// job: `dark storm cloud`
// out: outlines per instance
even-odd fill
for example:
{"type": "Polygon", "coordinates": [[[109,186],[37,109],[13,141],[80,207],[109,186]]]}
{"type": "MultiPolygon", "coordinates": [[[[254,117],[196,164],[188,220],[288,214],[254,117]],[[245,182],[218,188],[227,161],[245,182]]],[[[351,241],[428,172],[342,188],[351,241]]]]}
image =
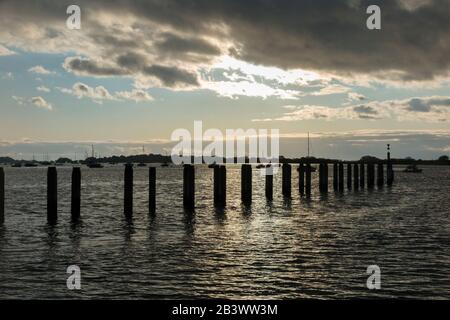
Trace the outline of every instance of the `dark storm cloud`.
{"type": "Polygon", "coordinates": [[[197,86],[198,82],[197,77],[195,73],[187,72],[189,71],[179,69],[175,67],[170,67],[159,65],[151,65],[153,66],[143,68],[146,75],[154,76],[161,80],[163,84],[169,87],[173,87],[179,84],[185,84],[197,86]]]}
{"type": "Polygon", "coordinates": [[[414,10],[409,10],[401,1],[359,0],[306,0],[302,1],[256,0],[200,0],[194,1],[174,0],[158,1],[137,1],[126,5],[120,1],[115,2],[118,7],[126,8],[136,14],[182,30],[190,30],[197,33],[211,34],[215,32],[211,25],[224,23],[229,29],[229,35],[240,47],[234,50],[241,59],[266,65],[273,65],[285,68],[303,68],[329,70],[343,73],[378,72],[385,70],[393,70],[403,72],[396,77],[406,80],[425,80],[447,72],[449,68],[450,42],[450,0],[429,0],[414,10]],[[382,31],[371,31],[366,28],[366,7],[377,3],[382,9],[382,31]]]}
{"type": "Polygon", "coordinates": [[[171,33],[167,33],[163,35],[163,40],[157,42],[156,45],[159,50],[164,53],[172,54],[177,55],[184,55],[190,53],[198,53],[208,55],[220,55],[220,49],[208,42],[202,39],[193,37],[189,38],[182,37],[171,33]]]}
{"type": "Polygon", "coordinates": [[[353,107],[353,110],[357,115],[359,119],[369,119],[367,120],[373,119],[377,119],[379,114],[377,110],[374,108],[370,106],[360,105],[361,106],[357,106],[353,107]]]}
{"type": "MultiPolygon", "coordinates": [[[[376,73],[379,78],[399,80],[427,80],[439,75],[446,75],[450,67],[450,0],[429,0],[415,1],[423,4],[412,9],[405,5],[409,1],[353,0],[199,0],[194,1],[178,0],[164,0],[130,1],[115,0],[111,1],[79,1],[84,17],[93,22],[98,18],[98,12],[114,13],[118,21],[130,14],[139,18],[142,23],[149,21],[163,28],[184,36],[164,35],[160,40],[153,43],[157,51],[166,52],[170,58],[171,54],[191,52],[201,53],[206,61],[220,52],[215,46],[200,39],[205,36],[235,44],[227,50],[242,59],[254,63],[290,69],[297,68],[332,71],[342,75],[365,73],[376,73]],[[380,5],[382,12],[382,30],[371,31],[366,28],[366,7],[375,4],[380,5]]],[[[70,1],[1,1],[0,6],[0,15],[7,17],[20,16],[31,21],[38,21],[42,25],[52,22],[63,23],[61,15],[70,1]]],[[[128,39],[116,38],[112,29],[109,34],[93,34],[99,45],[114,47],[117,52],[143,45],[132,37],[128,39]]],[[[91,70],[94,74],[106,72],[84,62],[77,67],[91,70]]]]}
{"type": "Polygon", "coordinates": [[[450,105],[450,99],[446,98],[412,98],[408,103],[406,107],[407,111],[420,112],[430,112],[434,106],[441,107],[449,107],[450,105]]]}
{"type": "Polygon", "coordinates": [[[112,67],[99,66],[96,62],[89,60],[78,58],[70,58],[66,60],[64,66],[66,69],[74,72],[78,74],[86,75],[105,76],[125,75],[127,73],[120,68],[112,67]]]}

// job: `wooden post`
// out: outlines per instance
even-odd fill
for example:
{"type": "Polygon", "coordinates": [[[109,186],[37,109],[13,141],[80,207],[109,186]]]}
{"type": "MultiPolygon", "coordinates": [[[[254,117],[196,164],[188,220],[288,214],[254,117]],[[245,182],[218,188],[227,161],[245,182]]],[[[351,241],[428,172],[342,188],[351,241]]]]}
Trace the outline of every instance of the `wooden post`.
{"type": "Polygon", "coordinates": [[[71,197],[71,217],[73,221],[77,221],[80,217],[81,195],[81,169],[78,167],[74,167],[72,171],[72,187],[71,192],[72,190],[71,197]]]}
{"type": "Polygon", "coordinates": [[[301,164],[300,162],[298,170],[299,174],[299,192],[302,197],[305,193],[305,166],[302,162],[301,164]]]}
{"type": "Polygon", "coordinates": [[[218,166],[214,166],[214,204],[216,207],[220,207],[222,208],[226,206],[226,167],[222,165],[218,166]]]}
{"type": "Polygon", "coordinates": [[[328,191],[328,164],[324,163],[320,163],[319,166],[319,189],[321,193],[327,193],[328,191]]]}
{"type": "Polygon", "coordinates": [[[287,163],[284,163],[282,166],[282,193],[284,197],[290,198],[291,196],[291,165],[287,163]]]}
{"type": "Polygon", "coordinates": [[[374,163],[369,163],[367,166],[367,186],[369,189],[373,189],[374,188],[375,174],[375,170],[374,163]]]}
{"type": "Polygon", "coordinates": [[[124,213],[127,218],[131,218],[133,214],[133,168],[132,164],[126,164],[125,166],[124,179],[124,213]]]}
{"type": "Polygon", "coordinates": [[[155,213],[156,211],[156,168],[154,167],[149,167],[149,213],[155,213]]]}
{"type": "Polygon", "coordinates": [[[347,166],[347,187],[350,191],[352,188],[352,168],[351,163],[348,163],[347,166]]]}
{"type": "Polygon", "coordinates": [[[363,162],[361,162],[360,165],[360,188],[363,189],[365,188],[365,166],[363,162]]]}
{"type": "Polygon", "coordinates": [[[378,163],[377,170],[377,186],[379,187],[383,187],[384,183],[384,170],[383,165],[382,163],[378,163]]]}
{"type": "Polygon", "coordinates": [[[267,200],[271,201],[272,199],[273,201],[273,174],[270,174],[270,175],[266,173],[265,180],[265,193],[267,200]]]}
{"type": "Polygon", "coordinates": [[[52,224],[57,222],[57,172],[56,167],[50,167],[48,168],[47,177],[47,221],[52,224]]]}
{"type": "Polygon", "coordinates": [[[394,179],[394,174],[393,167],[391,162],[390,161],[387,165],[387,184],[388,186],[392,186],[394,179]]]}
{"type": "Polygon", "coordinates": [[[4,170],[1,166],[0,168],[0,224],[2,224],[4,223],[5,205],[5,179],[4,170]]]}
{"type": "Polygon", "coordinates": [[[338,189],[338,165],[339,164],[335,163],[333,165],[333,187],[334,191],[337,191],[338,189]]]}
{"type": "Polygon", "coordinates": [[[192,210],[195,208],[195,168],[193,165],[187,164],[183,166],[185,167],[184,168],[183,177],[184,175],[183,184],[183,204],[185,208],[185,209],[192,210]]]}
{"type": "Polygon", "coordinates": [[[339,191],[342,192],[344,191],[344,165],[341,161],[339,164],[339,180],[338,178],[339,186],[339,191]]]}
{"type": "Polygon", "coordinates": [[[360,185],[359,176],[359,167],[357,163],[355,163],[354,166],[354,178],[353,176],[354,180],[354,189],[357,190],[359,189],[359,183],[360,185]]]}
{"type": "Polygon", "coordinates": [[[311,195],[311,164],[309,163],[307,163],[305,172],[306,174],[306,193],[307,197],[310,197],[311,195]]]}
{"type": "Polygon", "coordinates": [[[249,204],[251,203],[252,199],[252,168],[250,164],[243,164],[241,168],[241,198],[244,203],[249,204]]]}
{"type": "Polygon", "coordinates": [[[390,144],[387,144],[387,184],[388,186],[392,186],[394,179],[394,173],[391,159],[390,154],[390,144]]]}

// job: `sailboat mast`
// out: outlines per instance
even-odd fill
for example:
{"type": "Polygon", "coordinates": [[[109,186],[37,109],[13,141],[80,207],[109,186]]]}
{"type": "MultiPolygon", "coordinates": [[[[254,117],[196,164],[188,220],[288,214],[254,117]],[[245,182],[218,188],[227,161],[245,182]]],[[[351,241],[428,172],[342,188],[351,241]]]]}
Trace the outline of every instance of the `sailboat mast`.
{"type": "Polygon", "coordinates": [[[308,159],[310,156],[310,144],[309,131],[308,134],[308,159]]]}

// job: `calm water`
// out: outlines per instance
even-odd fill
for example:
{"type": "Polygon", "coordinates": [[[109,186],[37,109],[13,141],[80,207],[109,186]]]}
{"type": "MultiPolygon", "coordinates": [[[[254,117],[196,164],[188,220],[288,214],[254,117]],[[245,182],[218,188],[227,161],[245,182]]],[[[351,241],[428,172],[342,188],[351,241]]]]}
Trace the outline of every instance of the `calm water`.
{"type": "Polygon", "coordinates": [[[282,199],[280,175],[274,178],[274,203],[267,203],[264,197],[264,179],[254,170],[253,203],[250,208],[242,207],[240,200],[240,167],[228,167],[227,209],[217,213],[212,204],[212,169],[197,167],[196,210],[194,214],[184,213],[182,206],[182,168],[157,168],[157,214],[151,217],[147,212],[147,168],[135,168],[135,213],[132,223],[125,221],[122,212],[123,166],[100,169],[82,169],[82,222],[75,225],[70,222],[70,184],[71,168],[58,167],[59,219],[55,227],[46,224],[46,168],[5,168],[6,182],[6,223],[0,230],[0,298],[261,298],[315,298],[392,297],[450,298],[450,168],[425,167],[422,174],[397,173],[394,188],[369,191],[345,192],[342,196],[331,191],[325,198],[320,196],[316,187],[318,174],[314,174],[312,200],[301,199],[297,191],[297,181],[293,178],[293,200],[286,201],[282,199]],[[73,264],[80,265],[82,276],[82,291],[69,291],[66,286],[66,267],[73,264]],[[382,289],[376,292],[366,289],[366,267],[373,264],[380,266],[382,274],[382,289]]]}

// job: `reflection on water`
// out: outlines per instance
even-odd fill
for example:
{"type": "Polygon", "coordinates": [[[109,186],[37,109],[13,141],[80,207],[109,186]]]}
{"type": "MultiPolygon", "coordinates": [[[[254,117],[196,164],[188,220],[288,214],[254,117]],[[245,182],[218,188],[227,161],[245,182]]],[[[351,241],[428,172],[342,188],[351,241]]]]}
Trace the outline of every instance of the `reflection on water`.
{"type": "MultiPolygon", "coordinates": [[[[213,206],[212,169],[197,167],[196,210],[188,213],[182,207],[182,168],[157,168],[157,213],[152,215],[147,213],[147,168],[135,168],[134,216],[130,221],[123,217],[123,166],[100,169],[82,169],[82,198],[81,221],[75,222],[70,219],[70,168],[58,167],[59,219],[56,225],[46,225],[46,170],[42,168],[6,168],[6,222],[0,229],[0,298],[263,298],[341,298],[364,297],[403,297],[450,298],[450,211],[450,168],[426,167],[423,174],[397,173],[395,187],[372,191],[364,190],[320,195],[314,186],[311,199],[301,198],[297,191],[297,177],[293,176],[292,199],[282,198],[280,176],[274,176],[274,201],[265,200],[264,180],[255,169],[253,177],[253,201],[251,205],[243,205],[240,200],[240,167],[227,167],[227,208],[220,209],[213,206]],[[373,292],[366,289],[366,267],[373,264],[379,265],[382,273],[382,290],[373,292]],[[82,291],[69,291],[66,287],[66,268],[73,264],[81,266],[82,291]]],[[[312,183],[317,186],[317,173],[312,183]]]]}

